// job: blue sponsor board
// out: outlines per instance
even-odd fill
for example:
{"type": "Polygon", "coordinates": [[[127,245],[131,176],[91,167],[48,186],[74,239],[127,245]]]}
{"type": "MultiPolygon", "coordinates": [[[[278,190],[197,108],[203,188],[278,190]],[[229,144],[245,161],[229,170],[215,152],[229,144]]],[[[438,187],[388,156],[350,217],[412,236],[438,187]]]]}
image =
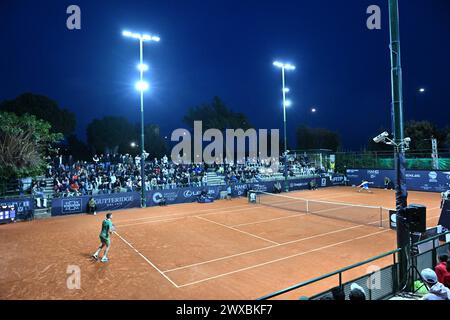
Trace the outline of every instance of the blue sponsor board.
{"type": "MultiPolygon", "coordinates": [[[[409,190],[419,191],[442,192],[450,189],[450,171],[426,171],[412,170],[406,172],[406,183],[409,190]]],[[[384,178],[386,177],[390,178],[394,183],[395,179],[395,170],[362,169],[347,169],[347,178],[349,179],[349,183],[353,185],[359,185],[363,179],[373,183],[373,187],[384,187],[384,178]]]]}
{"type": "Polygon", "coordinates": [[[446,200],[443,205],[439,221],[438,225],[440,225],[450,230],[450,200],[446,200]]]}
{"type": "MultiPolygon", "coordinates": [[[[136,192],[131,192],[129,193],[118,193],[97,195],[93,197],[96,203],[97,211],[106,211],[139,207],[140,205],[140,194],[136,192]]],[[[72,197],[53,199],[52,204],[52,216],[66,215],[83,213],[87,212],[87,207],[90,197],[88,196],[83,196],[81,197],[72,197]]]]}
{"type": "Polygon", "coordinates": [[[219,199],[220,195],[220,191],[226,190],[224,186],[207,186],[203,187],[194,187],[175,189],[168,189],[158,190],[147,192],[146,197],[147,206],[151,206],[158,205],[164,198],[167,204],[176,204],[185,203],[196,202],[202,191],[206,191],[209,197],[215,199],[219,199]]]}
{"type": "Polygon", "coordinates": [[[9,199],[0,199],[0,206],[14,206],[18,210],[17,211],[15,219],[18,220],[24,220],[29,219],[33,217],[34,203],[34,202],[33,198],[13,198],[9,199]]]}
{"type": "MultiPolygon", "coordinates": [[[[146,200],[147,206],[157,206],[164,198],[167,205],[196,202],[202,191],[206,191],[209,197],[219,200],[221,191],[226,191],[226,186],[206,186],[204,187],[192,187],[184,188],[155,190],[146,192],[146,200]]],[[[96,202],[97,207],[97,211],[106,211],[130,208],[136,208],[140,207],[140,193],[136,192],[118,193],[98,195],[93,196],[96,202]]],[[[52,202],[52,215],[57,216],[83,213],[87,212],[87,207],[90,196],[55,198],[52,202]]],[[[289,180],[289,190],[300,190],[307,189],[311,180],[315,179],[317,186],[324,187],[342,184],[344,178],[329,177],[313,178],[289,180]]],[[[232,185],[232,197],[245,196],[248,190],[273,193],[275,181],[270,182],[260,182],[244,184],[240,183],[232,185]]],[[[285,181],[279,181],[283,187],[285,181]]]]}

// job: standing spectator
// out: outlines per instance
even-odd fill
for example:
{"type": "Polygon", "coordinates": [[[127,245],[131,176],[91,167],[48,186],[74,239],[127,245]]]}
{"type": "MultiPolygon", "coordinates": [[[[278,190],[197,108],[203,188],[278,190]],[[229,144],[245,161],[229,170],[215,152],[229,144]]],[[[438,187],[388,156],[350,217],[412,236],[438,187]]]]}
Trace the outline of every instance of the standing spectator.
{"type": "Polygon", "coordinates": [[[421,271],[421,276],[429,288],[430,286],[429,293],[424,296],[422,300],[450,300],[450,289],[446,288],[443,284],[438,281],[436,274],[432,269],[428,268],[421,271]]]}
{"type": "Polygon", "coordinates": [[[95,199],[92,197],[91,197],[88,203],[87,213],[90,214],[90,213],[94,215],[96,215],[97,208],[96,205],[95,199]]]}
{"type": "Polygon", "coordinates": [[[93,158],[93,160],[95,164],[96,166],[100,160],[98,156],[97,155],[96,153],[93,158]]]}
{"type": "Polygon", "coordinates": [[[438,282],[443,283],[444,283],[444,276],[446,275],[447,271],[447,265],[448,255],[444,254],[438,257],[439,261],[435,268],[435,272],[437,276],[438,282]]]}

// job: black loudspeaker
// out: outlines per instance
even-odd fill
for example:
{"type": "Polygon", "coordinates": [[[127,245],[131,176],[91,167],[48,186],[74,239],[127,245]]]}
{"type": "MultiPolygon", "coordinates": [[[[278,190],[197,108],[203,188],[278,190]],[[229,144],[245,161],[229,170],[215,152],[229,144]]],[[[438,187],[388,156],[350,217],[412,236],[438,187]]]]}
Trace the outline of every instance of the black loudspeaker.
{"type": "Polygon", "coordinates": [[[410,204],[406,209],[406,217],[410,232],[418,232],[422,233],[426,231],[426,207],[422,205],[416,204],[410,204]]]}

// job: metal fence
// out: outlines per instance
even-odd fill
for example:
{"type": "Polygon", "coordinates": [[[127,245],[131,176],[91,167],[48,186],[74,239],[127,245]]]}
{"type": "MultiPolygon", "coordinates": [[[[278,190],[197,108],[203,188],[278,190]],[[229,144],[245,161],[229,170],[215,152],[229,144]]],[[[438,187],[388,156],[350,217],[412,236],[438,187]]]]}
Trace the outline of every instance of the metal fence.
{"type": "MultiPolygon", "coordinates": [[[[377,169],[394,169],[394,156],[393,152],[384,152],[369,151],[365,152],[340,152],[336,153],[336,170],[339,172],[345,172],[345,168],[377,169]]],[[[439,152],[439,157],[435,163],[431,156],[431,152],[409,151],[411,152],[406,152],[406,161],[405,165],[408,170],[450,170],[450,152],[446,151],[439,152]]]]}
{"type": "Polygon", "coordinates": [[[387,298],[394,295],[398,290],[398,254],[401,249],[397,249],[364,261],[324,275],[275,292],[259,298],[258,300],[263,300],[275,298],[288,299],[297,298],[306,298],[310,300],[319,300],[327,296],[331,296],[333,288],[338,287],[343,288],[347,298],[350,291],[350,287],[352,283],[357,283],[364,289],[368,300],[378,300],[387,298]]]}
{"type": "MultiPolygon", "coordinates": [[[[311,300],[319,300],[328,296],[331,297],[333,288],[338,287],[343,288],[347,299],[350,291],[350,287],[352,283],[356,283],[362,287],[365,291],[367,300],[381,300],[389,298],[397,294],[402,288],[405,279],[400,279],[399,274],[398,255],[401,249],[397,249],[356,264],[347,267],[275,292],[259,298],[258,300],[263,300],[276,298],[287,299],[296,299],[303,298],[311,300]],[[392,263],[388,263],[388,258],[392,259],[392,263]],[[375,267],[384,265],[382,268],[375,267]]],[[[411,285],[414,281],[421,280],[419,272],[426,268],[434,269],[437,263],[437,257],[442,254],[448,254],[450,247],[450,231],[416,243],[415,242],[414,247],[419,247],[425,245],[429,248],[411,255],[412,266],[417,269],[410,269],[411,285]]],[[[411,287],[408,292],[415,291],[411,287]]]]}

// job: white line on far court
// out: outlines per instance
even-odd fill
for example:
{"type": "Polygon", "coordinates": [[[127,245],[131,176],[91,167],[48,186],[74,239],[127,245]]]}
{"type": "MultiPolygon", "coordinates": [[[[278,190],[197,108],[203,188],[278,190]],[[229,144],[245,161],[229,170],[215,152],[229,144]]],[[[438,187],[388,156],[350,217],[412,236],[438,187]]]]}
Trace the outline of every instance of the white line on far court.
{"type": "Polygon", "coordinates": [[[165,278],[174,286],[177,288],[179,288],[179,286],[174,282],[157,267],[146,257],[142,254],[126,240],[115,231],[113,232],[126,244],[140,256],[150,265],[159,273],[165,278]]]}
{"type": "Polygon", "coordinates": [[[205,218],[200,216],[195,216],[195,218],[200,219],[206,221],[210,223],[216,224],[223,227],[242,233],[255,238],[271,243],[277,245],[279,245],[280,244],[276,242],[250,233],[234,228],[230,226],[225,225],[211,220],[205,218]]]}
{"type": "Polygon", "coordinates": [[[347,243],[380,234],[392,230],[384,230],[380,231],[366,235],[336,243],[307,251],[302,252],[292,255],[277,259],[265,262],[260,264],[254,265],[236,270],[211,277],[177,286],[180,288],[204,282],[222,277],[240,272],[245,271],[267,265],[285,260],[304,255],[329,248],[347,243]]]}

